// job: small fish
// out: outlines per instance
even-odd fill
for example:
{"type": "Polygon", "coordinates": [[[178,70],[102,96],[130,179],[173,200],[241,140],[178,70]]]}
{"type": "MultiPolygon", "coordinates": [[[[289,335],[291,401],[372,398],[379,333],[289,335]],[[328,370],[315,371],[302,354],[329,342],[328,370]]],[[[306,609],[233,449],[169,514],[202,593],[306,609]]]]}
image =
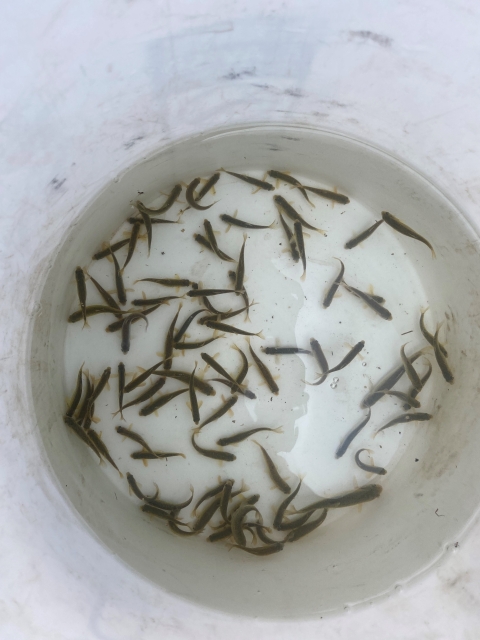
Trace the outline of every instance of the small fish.
{"type": "Polygon", "coordinates": [[[308,520],[314,512],[314,510],[307,512],[303,515],[289,522],[281,522],[277,530],[284,531],[289,531],[295,529],[304,525],[308,520]]]}
{"type": "Polygon", "coordinates": [[[289,496],[283,500],[276,512],[273,524],[273,526],[277,531],[283,521],[285,512],[288,507],[298,494],[300,490],[302,483],[301,479],[298,484],[296,489],[292,492],[291,492],[289,496]]]}
{"type": "Polygon", "coordinates": [[[380,429],[375,432],[378,433],[390,427],[400,424],[413,422],[420,421],[429,421],[433,416],[427,413],[406,413],[408,414],[403,414],[394,419],[390,421],[380,429]]]}
{"type": "Polygon", "coordinates": [[[115,279],[117,292],[117,296],[119,300],[122,305],[126,304],[127,300],[122,274],[118,261],[113,251],[110,252],[114,263],[115,271],[115,279]]]}
{"type": "Polygon", "coordinates": [[[101,462],[102,459],[101,455],[96,446],[92,441],[80,424],[74,419],[68,416],[64,416],[63,418],[66,425],[71,428],[78,437],[90,448],[91,448],[98,457],[101,462]]]}
{"type": "Polygon", "coordinates": [[[120,435],[133,441],[140,445],[146,451],[154,455],[154,452],[144,439],[140,435],[133,431],[122,426],[116,426],[116,432],[120,435]]]}
{"type": "Polygon", "coordinates": [[[279,388],[274,379],[272,375],[267,367],[257,355],[249,344],[249,349],[253,359],[260,373],[270,390],[274,395],[278,395],[279,388]]]}
{"type": "Polygon", "coordinates": [[[405,344],[400,349],[401,360],[404,365],[406,373],[409,379],[415,390],[420,392],[422,388],[422,384],[419,376],[415,369],[408,358],[405,353],[405,344]]]}
{"type": "Polygon", "coordinates": [[[192,313],[185,321],[181,327],[177,331],[174,338],[174,342],[179,342],[186,332],[187,332],[188,328],[196,316],[202,313],[206,313],[204,309],[200,309],[192,313]]]}
{"type": "MultiPolygon", "coordinates": [[[[141,226],[141,221],[137,220],[134,224],[130,235],[129,242],[128,253],[124,264],[122,270],[123,271],[130,261],[133,255],[137,242],[141,226]]],[[[143,214],[146,215],[148,218],[148,214],[143,214]]]]}
{"type": "MultiPolygon", "coordinates": [[[[116,315],[117,317],[121,314],[126,314],[130,311],[119,311],[117,308],[104,305],[91,305],[86,307],[86,316],[88,317],[105,313],[110,313],[116,315]]],[[[68,323],[74,323],[80,321],[83,317],[83,310],[78,310],[70,315],[68,318],[68,323]]],[[[118,322],[123,323],[123,318],[118,322]]]]}
{"type": "Polygon", "coordinates": [[[284,493],[288,494],[291,492],[291,488],[288,484],[280,475],[275,465],[267,452],[257,441],[252,440],[257,444],[261,450],[264,458],[271,478],[278,488],[284,493]]]}
{"type": "Polygon", "coordinates": [[[214,203],[204,206],[198,204],[198,198],[195,197],[195,191],[196,187],[200,184],[200,178],[196,178],[190,182],[186,190],[186,199],[189,206],[197,210],[201,211],[209,209],[214,203]]]}
{"type": "Polygon", "coordinates": [[[382,218],[381,220],[377,221],[372,225],[368,228],[344,244],[345,249],[351,249],[355,247],[372,235],[374,232],[384,221],[382,218]]]}
{"type": "Polygon", "coordinates": [[[187,457],[182,453],[170,452],[155,451],[151,452],[142,450],[141,451],[137,451],[130,454],[130,458],[135,459],[147,460],[156,459],[162,459],[179,456],[185,458],[187,457]]]}
{"type": "Polygon", "coordinates": [[[381,317],[386,320],[392,320],[392,314],[384,307],[372,297],[372,296],[346,284],[345,281],[342,281],[343,286],[351,293],[362,300],[364,302],[374,311],[381,317]]]}
{"type": "Polygon", "coordinates": [[[360,459],[360,455],[363,451],[367,451],[367,449],[363,448],[356,452],[355,457],[355,461],[358,466],[363,470],[371,473],[380,475],[384,475],[388,472],[384,468],[363,463],[360,459]]]}
{"type": "MultiPolygon", "coordinates": [[[[150,217],[149,220],[150,220],[150,224],[178,224],[178,221],[161,219],[161,218],[150,217]]],[[[128,220],[129,224],[134,224],[137,222],[143,223],[143,220],[138,218],[132,217],[128,218],[128,220]]]]}
{"type": "Polygon", "coordinates": [[[268,355],[283,355],[302,354],[311,355],[311,351],[304,349],[296,347],[262,347],[262,350],[268,355]]]}
{"type": "Polygon", "coordinates": [[[271,184],[265,181],[254,178],[250,176],[233,172],[228,171],[221,169],[226,173],[256,187],[269,191],[274,190],[275,187],[271,184]]]}
{"type": "Polygon", "coordinates": [[[100,294],[103,298],[107,306],[111,308],[117,309],[117,317],[121,317],[122,312],[123,313],[118,304],[112,296],[102,287],[98,281],[94,279],[90,274],[89,277],[92,282],[97,289],[100,294]]]}
{"type": "Polygon", "coordinates": [[[214,378],[209,381],[220,383],[230,388],[232,393],[239,393],[244,396],[250,399],[256,399],[256,395],[248,389],[243,388],[239,388],[238,381],[232,382],[229,380],[221,378],[214,378]]]}
{"type": "MultiPolygon", "coordinates": [[[[413,388],[411,388],[408,394],[408,399],[403,406],[404,410],[407,410],[412,407],[418,408],[413,403],[419,392],[418,392],[413,388]]],[[[433,369],[431,363],[427,360],[428,367],[427,371],[421,379],[422,385],[422,390],[431,375],[433,369]]],[[[420,403],[417,404],[420,406],[420,403]]]]}
{"type": "Polygon", "coordinates": [[[224,483],[221,495],[220,507],[220,511],[222,516],[227,523],[229,521],[228,512],[228,505],[231,497],[233,484],[234,484],[234,480],[229,479],[224,483]]]}
{"type": "Polygon", "coordinates": [[[317,520],[313,520],[302,526],[290,532],[286,538],[286,542],[294,542],[298,540],[306,535],[310,533],[321,525],[325,520],[328,512],[325,508],[317,520]]]}
{"type": "Polygon", "coordinates": [[[182,307],[182,303],[180,303],[177,311],[171,323],[166,335],[165,344],[164,365],[164,369],[168,370],[172,368],[173,357],[174,343],[174,337],[176,322],[178,318],[180,311],[182,307]]]}
{"type": "Polygon", "coordinates": [[[238,293],[233,289],[193,289],[189,291],[185,294],[190,297],[206,297],[224,294],[231,293],[238,293]]]}
{"type": "Polygon", "coordinates": [[[448,383],[453,384],[454,380],[454,376],[448,365],[447,360],[440,348],[439,338],[438,338],[441,325],[438,325],[436,331],[434,338],[434,351],[437,362],[444,378],[448,383]]]}
{"type": "Polygon", "coordinates": [[[140,489],[134,477],[131,473],[127,472],[126,474],[126,478],[129,485],[129,486],[134,494],[138,499],[143,501],[147,499],[147,498],[140,489]]]}
{"type": "Polygon", "coordinates": [[[187,342],[181,341],[183,342],[174,343],[174,348],[180,350],[191,350],[195,349],[202,348],[207,345],[220,338],[223,338],[223,334],[219,336],[215,336],[211,338],[202,341],[194,342],[187,342]]]}
{"type": "Polygon", "coordinates": [[[221,173],[217,172],[212,175],[206,182],[200,190],[198,194],[195,199],[197,203],[213,188],[220,178],[221,173]]]}
{"type": "Polygon", "coordinates": [[[250,554],[258,556],[265,556],[274,554],[283,550],[284,546],[284,542],[276,542],[272,544],[259,547],[249,547],[237,545],[232,545],[232,548],[237,548],[242,550],[250,554]]]}
{"type": "Polygon", "coordinates": [[[221,375],[232,383],[235,387],[239,387],[239,383],[216,361],[213,357],[206,353],[201,353],[201,357],[207,365],[211,367],[221,375]]]}
{"type": "Polygon", "coordinates": [[[223,405],[211,415],[201,423],[197,430],[198,431],[208,424],[215,421],[224,415],[235,405],[238,400],[238,395],[233,395],[226,401],[225,401],[223,405]]]}
{"type": "Polygon", "coordinates": [[[137,312],[132,313],[122,321],[122,334],[121,349],[124,354],[128,353],[130,346],[130,326],[136,319],[141,318],[145,320],[146,324],[146,331],[148,327],[148,320],[143,313],[137,312]]]}
{"type": "Polygon", "coordinates": [[[92,405],[99,396],[107,384],[111,374],[111,367],[107,367],[103,372],[101,376],[90,397],[90,405],[92,405]]]}
{"type": "Polygon", "coordinates": [[[390,213],[383,211],[382,216],[383,220],[392,228],[398,232],[408,237],[412,238],[421,242],[427,246],[431,250],[433,258],[437,258],[435,252],[431,244],[422,236],[416,232],[390,213]]]}
{"type": "MultiPolygon", "coordinates": [[[[182,529],[172,521],[168,521],[168,526],[172,531],[178,535],[187,536],[193,535],[197,535],[196,531],[182,529]]],[[[184,524],[182,525],[184,526],[188,526],[190,525],[184,524]]]]}
{"type": "Polygon", "coordinates": [[[129,383],[124,387],[124,392],[127,393],[131,392],[146,380],[163,364],[163,360],[154,365],[150,368],[135,378],[129,383]]]}
{"type": "Polygon", "coordinates": [[[81,399],[82,395],[83,387],[83,368],[84,364],[82,364],[78,372],[77,376],[77,380],[75,390],[72,399],[68,408],[66,412],[66,416],[71,417],[73,416],[81,399]]]}
{"type": "Polygon", "coordinates": [[[245,250],[245,246],[247,238],[247,234],[244,234],[244,241],[240,252],[237,269],[236,270],[235,289],[238,293],[244,289],[245,261],[244,256],[245,250]]]}
{"type": "Polygon", "coordinates": [[[262,229],[266,229],[271,228],[274,223],[273,221],[270,225],[258,225],[241,220],[227,214],[221,214],[220,219],[226,223],[235,226],[243,228],[257,230],[262,229]]]}
{"type": "Polygon", "coordinates": [[[312,386],[317,386],[323,383],[327,378],[329,371],[328,362],[319,343],[316,339],[312,338],[310,342],[313,354],[317,361],[320,367],[322,375],[312,386]]]}
{"type": "Polygon", "coordinates": [[[299,221],[294,221],[294,229],[296,242],[302,261],[302,265],[304,270],[300,280],[305,280],[306,274],[306,257],[302,225],[299,221]]]}
{"type": "Polygon", "coordinates": [[[198,234],[194,234],[194,240],[198,243],[214,253],[216,253],[215,252],[212,246],[208,240],[201,234],[196,233],[198,234]]]}
{"type": "Polygon", "coordinates": [[[151,215],[156,215],[164,213],[169,210],[174,203],[176,201],[182,190],[182,186],[180,184],[176,184],[171,191],[163,205],[157,209],[153,209],[147,208],[144,204],[139,201],[135,203],[137,208],[142,210],[151,215]]]}
{"type": "Polygon", "coordinates": [[[193,421],[197,426],[200,421],[200,418],[198,402],[196,396],[194,383],[197,364],[195,362],[195,366],[192,372],[190,377],[189,388],[189,393],[192,416],[193,421]]]}
{"type": "Polygon", "coordinates": [[[248,359],[244,353],[237,345],[233,344],[231,347],[239,353],[242,359],[242,367],[238,375],[236,376],[235,381],[239,384],[241,384],[247,376],[249,367],[248,359]]]}
{"type": "Polygon", "coordinates": [[[216,255],[221,259],[230,262],[234,262],[234,259],[229,256],[219,249],[212,226],[208,219],[204,219],[204,226],[206,234],[207,239],[213,250],[216,255]]]}
{"type": "Polygon", "coordinates": [[[136,281],[137,282],[150,282],[169,287],[186,287],[191,285],[193,283],[189,279],[171,278],[144,278],[136,281]]]}
{"type": "Polygon", "coordinates": [[[337,459],[342,457],[351,443],[354,439],[366,425],[369,421],[371,417],[371,410],[368,406],[368,412],[367,416],[363,419],[357,427],[356,427],[347,435],[339,446],[335,454],[335,456],[337,459]]]}
{"type": "Polygon", "coordinates": [[[212,329],[222,331],[228,333],[232,333],[237,335],[252,336],[256,336],[263,337],[262,331],[255,333],[244,330],[224,323],[213,321],[209,321],[204,323],[204,325],[212,329]]]}
{"type": "Polygon", "coordinates": [[[176,299],[181,299],[183,296],[166,296],[162,297],[154,298],[149,299],[143,298],[133,300],[132,303],[135,306],[141,306],[160,305],[164,304],[171,300],[176,299]]]}
{"type": "Polygon", "coordinates": [[[99,260],[111,255],[111,252],[115,252],[127,245],[131,240],[128,238],[113,244],[106,248],[94,254],[93,257],[94,260],[99,260]]]}
{"type": "MultiPolygon", "coordinates": [[[[191,374],[187,372],[179,371],[169,370],[167,371],[154,371],[155,375],[176,379],[182,382],[187,385],[190,385],[190,380],[191,374]]],[[[202,393],[206,395],[212,396],[216,395],[214,388],[206,382],[199,378],[194,376],[194,387],[202,393]]]]}
{"type": "Polygon", "coordinates": [[[151,248],[153,234],[152,233],[152,222],[150,216],[145,211],[141,210],[139,210],[139,212],[143,220],[146,229],[147,235],[148,256],[150,256],[150,252],[151,248]]]}
{"type": "Polygon", "coordinates": [[[191,504],[194,495],[194,491],[191,485],[191,496],[186,501],[179,503],[175,503],[156,498],[154,499],[147,499],[147,503],[154,507],[162,509],[168,511],[179,511],[184,508],[191,504]]]}
{"type": "Polygon", "coordinates": [[[223,460],[226,462],[232,462],[237,459],[237,456],[232,453],[228,453],[227,451],[218,451],[214,449],[205,449],[195,442],[195,433],[192,433],[192,444],[194,449],[207,458],[212,458],[215,460],[223,460]]]}
{"type": "Polygon", "coordinates": [[[365,341],[359,341],[342,360],[338,365],[328,370],[328,373],[332,373],[340,370],[346,367],[349,363],[353,361],[356,356],[362,351],[365,345],[365,341]]]}
{"type": "Polygon", "coordinates": [[[278,208],[282,209],[288,217],[292,219],[294,222],[297,221],[301,223],[301,225],[308,229],[322,233],[324,233],[322,229],[316,228],[305,221],[295,209],[287,202],[283,196],[278,195],[273,198],[278,208]]]}
{"type": "Polygon", "coordinates": [[[213,315],[205,316],[197,322],[199,324],[204,324],[209,321],[219,321],[232,318],[248,310],[252,306],[257,303],[252,302],[248,307],[246,306],[243,307],[234,311],[223,312],[219,312],[213,315]]]}
{"type": "Polygon", "coordinates": [[[266,527],[266,526],[259,523],[246,523],[244,526],[249,530],[254,529],[259,538],[263,543],[268,545],[272,544],[276,544],[275,540],[266,535],[265,531],[270,531],[270,528],[266,527]]]}
{"type": "Polygon", "coordinates": [[[202,302],[203,304],[206,308],[208,310],[212,313],[218,314],[222,313],[222,312],[214,308],[212,304],[207,296],[203,297],[202,298],[202,302]]]}
{"type": "MultiPolygon", "coordinates": [[[[428,309],[427,309],[421,313],[420,318],[420,329],[424,337],[430,345],[435,346],[434,336],[426,329],[424,321],[424,315],[428,309]]],[[[439,347],[444,357],[448,357],[448,353],[444,346],[439,343],[439,347]]]]}
{"type": "MultiPolygon", "coordinates": [[[[406,409],[415,408],[420,408],[421,404],[420,402],[410,395],[410,394],[392,390],[388,390],[383,392],[384,395],[392,396],[404,401],[407,405],[406,409]]],[[[414,391],[417,393],[419,391],[414,391]]]]}
{"type": "Polygon", "coordinates": [[[235,541],[240,547],[246,547],[246,538],[243,529],[243,521],[248,514],[252,512],[256,513],[261,524],[263,523],[262,517],[259,511],[255,506],[248,504],[242,505],[233,512],[230,523],[231,523],[232,534],[235,541]]]}
{"type": "Polygon", "coordinates": [[[382,491],[382,486],[374,484],[368,484],[352,491],[332,498],[324,498],[299,510],[298,513],[305,513],[305,512],[319,509],[338,508],[343,508],[374,500],[379,497],[382,491]]]}
{"type": "Polygon", "coordinates": [[[348,204],[350,201],[348,197],[344,195],[328,190],[312,187],[304,185],[305,189],[317,195],[327,199],[333,200],[342,204],[348,204]]]}
{"type": "Polygon", "coordinates": [[[88,326],[86,310],[86,303],[87,293],[86,288],[85,273],[81,267],[77,267],[75,270],[75,274],[77,290],[78,297],[81,309],[84,322],[84,326],[88,326]]]}
{"type": "MultiPolygon", "coordinates": [[[[142,312],[132,320],[132,324],[143,318],[141,316],[147,316],[162,305],[158,304],[146,309],[142,309],[142,312]]],[[[115,332],[121,330],[123,325],[123,318],[107,326],[105,330],[108,332],[115,332]]],[[[128,311],[124,313],[131,313],[128,311]]]]}
{"type": "Polygon", "coordinates": [[[86,390],[84,398],[77,411],[74,415],[75,419],[78,423],[78,424],[82,425],[85,418],[89,409],[91,396],[94,391],[94,389],[89,376],[86,376],[86,390]]]}
{"type": "Polygon", "coordinates": [[[222,446],[226,446],[238,443],[243,441],[252,435],[259,432],[264,431],[270,431],[278,433],[283,433],[282,427],[275,428],[260,427],[241,432],[240,432],[231,436],[221,438],[217,441],[217,445],[222,446]]]}
{"type": "Polygon", "coordinates": [[[115,462],[112,458],[110,454],[108,449],[99,436],[94,430],[89,428],[85,431],[87,435],[94,444],[97,449],[100,453],[102,457],[106,459],[118,472],[123,479],[123,476],[115,462]]]}
{"type": "Polygon", "coordinates": [[[149,415],[168,403],[179,395],[186,392],[188,389],[181,389],[158,397],[158,398],[151,403],[145,406],[140,410],[139,415],[145,416],[149,415]]]}
{"type": "Polygon", "coordinates": [[[149,504],[144,504],[141,508],[142,512],[150,514],[163,520],[170,521],[174,522],[176,525],[180,525],[187,526],[183,521],[178,520],[168,512],[158,508],[154,507],[149,504]]]}
{"type": "Polygon", "coordinates": [[[206,506],[193,525],[192,530],[198,532],[202,531],[210,521],[220,506],[221,498],[217,498],[206,506]]]}
{"type": "MultiPolygon", "coordinates": [[[[384,396],[383,392],[390,389],[398,382],[405,372],[405,368],[403,363],[395,369],[378,383],[367,395],[362,402],[362,406],[367,407],[371,407],[384,396]]],[[[409,358],[410,362],[412,363],[424,353],[424,349],[418,351],[409,358]]]]}
{"type": "Polygon", "coordinates": [[[194,514],[198,508],[204,501],[216,496],[217,495],[222,492],[226,480],[215,487],[209,490],[203,495],[201,497],[196,504],[193,510],[194,514]]]}
{"type": "Polygon", "coordinates": [[[294,235],[286,222],[280,212],[279,213],[280,220],[286,234],[290,247],[291,254],[294,261],[297,262],[301,259],[300,258],[295,240],[294,235]]]}
{"type": "Polygon", "coordinates": [[[230,536],[232,532],[230,524],[228,524],[218,531],[208,536],[207,540],[211,542],[215,542],[226,538],[230,536]]]}
{"type": "Polygon", "coordinates": [[[125,409],[142,403],[154,396],[166,383],[166,377],[160,377],[156,382],[134,399],[122,407],[125,409]]]}
{"type": "Polygon", "coordinates": [[[268,171],[268,175],[274,179],[281,180],[296,187],[302,194],[309,204],[312,204],[304,187],[298,180],[291,176],[287,174],[274,170],[268,171]]]}
{"type": "Polygon", "coordinates": [[[340,263],[341,267],[339,272],[334,281],[328,290],[324,298],[323,303],[323,308],[328,308],[330,305],[343,279],[344,274],[345,270],[344,264],[341,260],[336,258],[340,263]]]}

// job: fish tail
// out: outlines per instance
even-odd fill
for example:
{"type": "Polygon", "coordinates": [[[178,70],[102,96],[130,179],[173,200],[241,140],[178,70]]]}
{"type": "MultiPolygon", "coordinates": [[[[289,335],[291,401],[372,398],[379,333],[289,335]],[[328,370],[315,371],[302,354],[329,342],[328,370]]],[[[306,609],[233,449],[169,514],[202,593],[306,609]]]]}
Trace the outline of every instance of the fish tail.
{"type": "Polygon", "coordinates": [[[305,281],[306,275],[306,270],[304,270],[304,271],[301,277],[300,276],[301,281],[305,281]]]}
{"type": "Polygon", "coordinates": [[[265,338],[262,331],[259,332],[255,334],[257,336],[263,340],[265,340],[265,338]]]}
{"type": "Polygon", "coordinates": [[[435,259],[436,259],[436,255],[435,251],[431,246],[432,258],[435,259]]]}
{"type": "Polygon", "coordinates": [[[283,434],[284,433],[283,430],[283,426],[279,426],[281,427],[278,427],[272,430],[275,431],[277,433],[283,434]]]}

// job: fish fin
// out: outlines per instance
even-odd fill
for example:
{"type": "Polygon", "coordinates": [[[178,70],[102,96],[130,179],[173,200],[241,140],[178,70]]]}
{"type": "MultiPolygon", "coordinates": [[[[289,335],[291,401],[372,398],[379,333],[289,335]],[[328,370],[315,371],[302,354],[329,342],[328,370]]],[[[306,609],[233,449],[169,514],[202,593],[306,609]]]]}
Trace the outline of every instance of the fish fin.
{"type": "Polygon", "coordinates": [[[199,409],[201,408],[203,404],[203,400],[199,400],[198,405],[199,409]]]}
{"type": "Polygon", "coordinates": [[[92,422],[95,422],[93,423],[98,424],[101,420],[97,416],[93,416],[92,418],[92,422]]]}
{"type": "Polygon", "coordinates": [[[281,426],[279,427],[278,427],[272,430],[277,433],[281,434],[285,433],[283,431],[283,427],[281,426]]]}
{"type": "Polygon", "coordinates": [[[144,467],[148,467],[148,460],[146,459],[144,459],[142,460],[144,467]]]}
{"type": "Polygon", "coordinates": [[[305,281],[306,277],[306,272],[305,270],[300,278],[301,281],[305,281]]]}
{"type": "Polygon", "coordinates": [[[164,352],[156,352],[156,355],[159,357],[164,358],[165,355],[164,352]]]}
{"type": "Polygon", "coordinates": [[[186,405],[190,412],[191,411],[192,411],[191,403],[188,401],[185,402],[186,405]]]}

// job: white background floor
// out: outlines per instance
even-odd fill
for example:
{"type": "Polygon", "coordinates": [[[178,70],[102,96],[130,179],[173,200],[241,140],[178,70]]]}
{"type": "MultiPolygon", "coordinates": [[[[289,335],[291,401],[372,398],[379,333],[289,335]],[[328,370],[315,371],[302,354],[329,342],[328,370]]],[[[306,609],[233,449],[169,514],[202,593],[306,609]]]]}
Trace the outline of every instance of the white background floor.
{"type": "Polygon", "coordinates": [[[0,40],[0,233],[2,310],[0,318],[0,640],[129,640],[174,639],[273,638],[338,639],[386,637],[392,640],[480,639],[480,523],[476,523],[437,570],[387,600],[323,621],[281,624],[230,619],[174,599],[129,572],[82,530],[42,466],[42,452],[29,419],[25,391],[25,349],[37,280],[65,230],[91,194],[122,168],[173,138],[222,125],[263,120],[307,123],[348,133],[397,153],[435,180],[479,227],[478,200],[480,196],[480,5],[472,0],[362,0],[355,2],[208,0],[199,1],[95,0],[76,2],[67,0],[22,0],[2,6],[2,36],[0,40]]]}

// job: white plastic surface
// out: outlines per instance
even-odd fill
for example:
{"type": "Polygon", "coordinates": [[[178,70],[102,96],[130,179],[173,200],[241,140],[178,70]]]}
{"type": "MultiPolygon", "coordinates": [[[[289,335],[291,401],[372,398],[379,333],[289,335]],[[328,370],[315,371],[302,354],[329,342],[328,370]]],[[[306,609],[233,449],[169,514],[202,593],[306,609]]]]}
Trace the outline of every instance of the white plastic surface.
{"type": "MultiPolygon", "coordinates": [[[[343,8],[285,5],[279,10],[244,5],[206,4],[195,17],[178,5],[174,12],[145,3],[130,5],[42,5],[40,17],[33,5],[10,8],[19,33],[3,38],[5,61],[2,79],[8,86],[3,124],[5,151],[3,169],[3,260],[2,292],[5,303],[3,338],[4,402],[2,449],[2,638],[152,638],[161,633],[171,638],[240,636],[289,637],[300,630],[304,637],[346,637],[386,633],[395,638],[439,637],[475,637],[478,621],[478,546],[471,534],[448,560],[425,580],[386,601],[345,616],[303,623],[256,622],[222,616],[186,603],[139,579],[83,530],[45,471],[44,458],[26,407],[25,350],[37,281],[41,281],[51,253],[86,200],[124,167],[175,137],[229,123],[270,119],[326,125],[382,145],[418,166],[438,183],[474,220],[477,188],[478,97],[474,90],[472,59],[476,54],[478,19],[474,5],[392,4],[365,2],[345,16],[343,8]]],[[[458,502],[473,492],[467,477],[463,488],[455,497],[458,502]]],[[[439,510],[433,523],[451,519],[452,512],[439,510]]],[[[464,261],[469,245],[457,254],[464,261]]]]}

